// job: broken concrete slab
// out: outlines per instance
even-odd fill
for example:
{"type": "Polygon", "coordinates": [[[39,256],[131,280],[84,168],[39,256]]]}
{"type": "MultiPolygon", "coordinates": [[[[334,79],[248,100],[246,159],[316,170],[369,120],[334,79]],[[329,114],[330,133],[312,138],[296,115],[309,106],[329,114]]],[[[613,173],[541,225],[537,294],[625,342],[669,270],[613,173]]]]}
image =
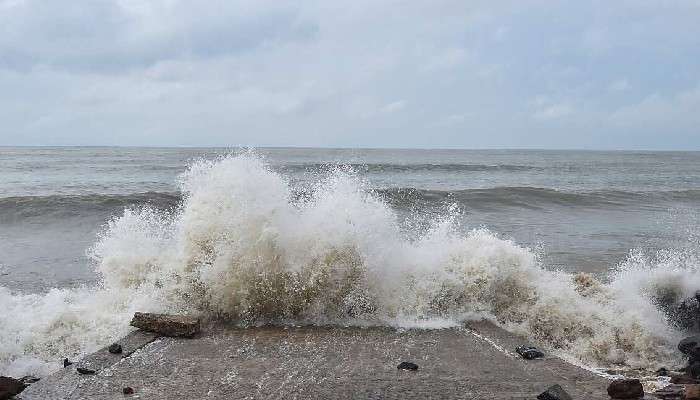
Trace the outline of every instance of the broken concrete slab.
{"type": "Polygon", "coordinates": [[[200,322],[199,318],[190,316],[162,314],[146,313],[136,312],[130,324],[145,331],[156,333],[163,336],[174,337],[192,337],[200,331],[200,322]]]}

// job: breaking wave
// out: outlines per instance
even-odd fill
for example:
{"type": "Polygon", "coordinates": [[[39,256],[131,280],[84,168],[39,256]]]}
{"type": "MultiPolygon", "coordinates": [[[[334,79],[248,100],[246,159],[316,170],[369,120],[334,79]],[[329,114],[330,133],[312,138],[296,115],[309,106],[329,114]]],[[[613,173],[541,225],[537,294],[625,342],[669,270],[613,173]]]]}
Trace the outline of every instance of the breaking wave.
{"type": "Polygon", "coordinates": [[[22,295],[0,289],[0,373],[4,375],[44,374],[57,367],[60,359],[88,353],[129,331],[128,322],[134,311],[194,312],[208,319],[218,319],[248,325],[271,323],[345,324],[407,326],[430,326],[430,321],[462,321],[473,318],[487,318],[512,331],[523,334],[588,365],[647,367],[678,365],[674,345],[684,332],[670,321],[668,309],[700,288],[700,263],[696,253],[673,251],[650,255],[635,251],[603,281],[586,274],[572,274],[544,269],[534,252],[480,228],[466,232],[457,226],[457,208],[434,221],[429,231],[419,236],[406,234],[394,210],[353,173],[336,169],[319,181],[308,196],[295,196],[292,185],[253,153],[194,163],[180,179],[181,205],[169,211],[147,206],[127,209],[110,223],[89,253],[102,280],[98,288],[55,289],[46,294],[22,295]]]}

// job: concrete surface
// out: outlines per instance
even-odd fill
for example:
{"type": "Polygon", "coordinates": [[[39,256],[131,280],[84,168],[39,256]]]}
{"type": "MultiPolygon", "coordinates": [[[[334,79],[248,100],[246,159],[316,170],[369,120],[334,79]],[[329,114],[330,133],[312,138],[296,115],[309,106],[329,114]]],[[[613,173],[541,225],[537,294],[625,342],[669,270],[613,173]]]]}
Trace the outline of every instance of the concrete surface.
{"type": "Polygon", "coordinates": [[[514,348],[527,342],[486,322],[475,322],[460,328],[437,330],[398,330],[387,328],[302,327],[296,328],[269,327],[245,329],[210,327],[194,339],[159,338],[136,332],[122,340],[131,349],[144,346],[125,357],[110,355],[103,349],[82,361],[98,368],[95,375],[79,375],[73,365],[29,387],[19,398],[26,400],[67,399],[328,399],[533,399],[550,385],[558,383],[575,399],[608,399],[606,392],[608,380],[553,357],[528,361],[514,354],[514,348]],[[417,372],[396,370],[401,361],[410,361],[420,365],[417,372]],[[124,395],[121,390],[127,386],[134,389],[134,395],[124,395]]]}

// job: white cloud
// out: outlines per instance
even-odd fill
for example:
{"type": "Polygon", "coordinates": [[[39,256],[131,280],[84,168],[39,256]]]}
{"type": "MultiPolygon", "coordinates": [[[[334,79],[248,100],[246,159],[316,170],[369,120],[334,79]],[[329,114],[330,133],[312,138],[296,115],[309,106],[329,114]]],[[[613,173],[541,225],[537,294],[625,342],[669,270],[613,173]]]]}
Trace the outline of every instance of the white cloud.
{"type": "Polygon", "coordinates": [[[446,0],[431,2],[399,2],[392,0],[273,2],[216,0],[204,3],[179,0],[123,0],[52,2],[33,0],[0,1],[0,144],[246,145],[419,146],[439,145],[481,147],[525,145],[557,147],[596,146],[596,141],[583,142],[591,128],[610,139],[605,145],[625,148],[630,136],[619,131],[640,130],[652,137],[645,146],[666,146],[669,137],[692,138],[698,118],[695,87],[700,80],[700,46],[694,38],[700,37],[700,9],[691,2],[621,2],[613,4],[534,0],[501,2],[446,0]],[[639,93],[658,93],[642,100],[639,93]]]}

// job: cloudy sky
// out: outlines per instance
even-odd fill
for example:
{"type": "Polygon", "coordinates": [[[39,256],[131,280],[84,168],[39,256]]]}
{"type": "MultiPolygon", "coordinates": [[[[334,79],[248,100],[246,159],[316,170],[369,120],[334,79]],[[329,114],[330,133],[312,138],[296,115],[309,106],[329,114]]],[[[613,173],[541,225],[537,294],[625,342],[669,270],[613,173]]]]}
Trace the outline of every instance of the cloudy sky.
{"type": "Polygon", "coordinates": [[[225,146],[232,145],[378,147],[700,149],[700,0],[502,1],[429,0],[279,1],[78,0],[70,1],[0,0],[0,145],[104,145],[225,146]]]}

